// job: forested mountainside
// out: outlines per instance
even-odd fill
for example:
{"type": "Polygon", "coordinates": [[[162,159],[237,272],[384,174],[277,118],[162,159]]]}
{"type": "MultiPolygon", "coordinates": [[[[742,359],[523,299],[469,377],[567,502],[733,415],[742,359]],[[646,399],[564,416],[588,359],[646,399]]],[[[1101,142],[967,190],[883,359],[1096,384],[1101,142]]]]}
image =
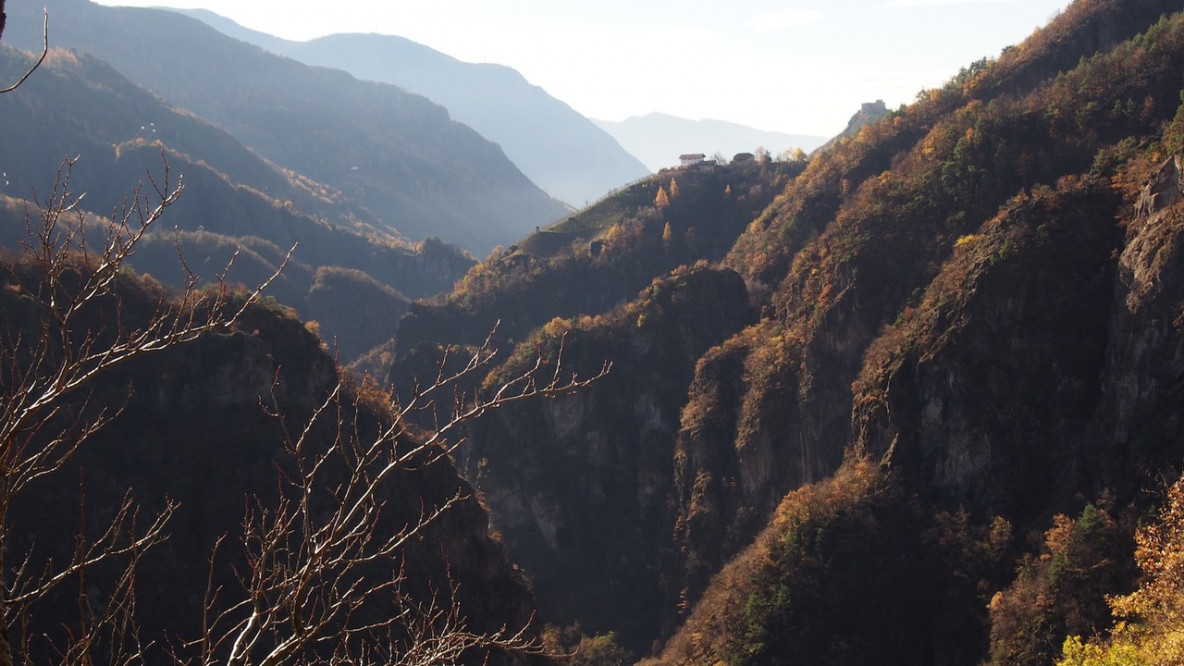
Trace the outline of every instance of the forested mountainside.
{"type": "MultiPolygon", "coordinates": [[[[223,130],[166,104],[93,57],[56,48],[34,77],[0,104],[0,119],[13,133],[0,146],[5,204],[0,210],[4,233],[0,244],[12,248],[27,234],[25,200],[46,201],[67,191],[86,195],[81,205],[97,213],[95,223],[133,196],[137,182],[145,199],[156,196],[150,177],[161,187],[183,184],[185,191],[171,209],[167,225],[147,235],[130,265],[177,287],[188,278],[177,258],[179,246],[189,268],[204,281],[216,280],[235,251],[238,255],[229,279],[254,285],[276,270],[292,247],[297,247],[270,295],[297,310],[304,319],[319,321],[322,335],[347,362],[389,338],[410,299],[446,291],[474,262],[457,248],[435,241],[413,245],[399,239],[368,211],[337,190],[265,161],[223,130]],[[74,165],[61,173],[70,179],[55,192],[55,175],[68,158],[74,165]]],[[[13,81],[31,64],[31,56],[0,46],[0,76],[13,81]]]]}
{"type": "MultiPolygon", "coordinates": [[[[610,190],[649,174],[649,170],[602,129],[541,88],[530,84],[519,72],[502,65],[464,62],[402,37],[373,34],[335,34],[303,42],[285,40],[244,28],[224,17],[204,10],[178,10],[205,22],[228,35],[308,64],[344,70],[360,79],[389,83],[423,96],[447,108],[451,116],[498,144],[519,169],[533,182],[554,197],[577,207],[599,199],[610,190]]],[[[669,153],[676,157],[684,146],[669,153]]]]}
{"type": "Polygon", "coordinates": [[[0,296],[5,458],[4,531],[7,555],[4,652],[26,663],[180,663],[233,658],[303,664],[321,658],[350,663],[380,649],[447,655],[461,663],[531,663],[529,653],[509,654],[467,637],[534,636],[532,595],[489,531],[487,514],[437,443],[422,449],[423,436],[405,431],[383,393],[357,384],[341,373],[316,336],[289,309],[264,303],[247,306],[247,290],[189,292],[182,302],[153,278],[107,268],[96,256],[69,258],[57,244],[49,253],[4,254],[0,296]],[[172,340],[173,331],[200,330],[209,313],[232,313],[246,305],[239,316],[213,315],[234,323],[172,340]],[[75,382],[74,364],[89,375],[78,390],[54,382],[75,382]],[[96,276],[111,286],[92,290],[96,276]],[[480,651],[456,650],[465,640],[480,651]],[[363,453],[378,442],[377,458],[363,453]],[[86,564],[70,575],[70,562],[86,564]],[[132,349],[125,362],[109,364],[132,349]]]}
{"type": "MultiPolygon", "coordinates": [[[[171,103],[222,127],[246,146],[279,166],[329,186],[367,209],[388,231],[417,242],[432,235],[481,255],[567,213],[567,208],[538,189],[491,143],[466,126],[453,121],[442,107],[390,85],[360,81],[340,71],[311,67],[227,37],[197,20],[164,10],[106,7],[83,0],[55,0],[48,3],[55,46],[88,52],[171,103]]],[[[16,47],[39,51],[42,32],[41,6],[21,2],[10,5],[6,41],[16,47]]],[[[134,127],[155,121],[144,117],[134,127]]]]}
{"type": "Polygon", "coordinates": [[[743,283],[734,271],[709,269],[706,262],[720,259],[753,218],[804,163],[749,162],[663,172],[526,239],[475,267],[442,304],[415,304],[400,324],[390,382],[408,396],[417,381],[431,376],[445,346],[478,344],[496,329],[493,339],[507,355],[518,345],[510,365],[490,376],[528,371],[537,347],[557,355],[556,336],[568,331],[565,366],[585,377],[596,374],[606,359],[615,365],[609,376],[586,389],[573,414],[566,399],[524,411],[510,407],[502,418],[481,421],[459,454],[471,478],[477,479],[510,549],[533,576],[541,610],[550,622],[580,622],[589,627],[615,626],[631,644],[657,636],[655,601],[657,564],[668,542],[644,536],[663,534],[664,488],[669,486],[669,456],[660,452],[670,444],[661,424],[676,417],[696,358],[741,328],[752,316],[743,283]],[[582,414],[570,429],[559,421],[582,414]],[[648,496],[642,507],[633,503],[639,494],[648,496]]]}
{"type": "Polygon", "coordinates": [[[420,344],[480,343],[497,325],[499,341],[518,342],[552,318],[601,313],[629,299],[654,278],[681,265],[723,258],[755,215],[770,203],[779,189],[806,164],[752,161],[663,172],[627,187],[615,195],[528,236],[472,268],[451,293],[431,302],[413,304],[409,315],[401,321],[397,338],[400,354],[414,351],[420,344]]]}
{"type": "MultiPolygon", "coordinates": [[[[154,278],[125,269],[140,258],[162,262],[167,239],[145,236],[126,266],[67,254],[55,275],[7,255],[0,287],[4,498],[20,480],[17,502],[0,501],[7,583],[81,553],[70,523],[99,539],[112,520],[142,536],[157,512],[170,513],[170,540],[119,552],[136,564],[135,581],[99,565],[39,603],[36,624],[9,621],[0,648],[49,655],[94,620],[140,632],[115,631],[100,647],[152,655],[203,648],[203,608],[268,609],[278,636],[301,636],[336,592],[390,577],[398,594],[357,607],[356,621],[429,616],[419,631],[456,628],[453,607],[483,636],[534,621],[554,649],[580,646],[575,663],[719,664],[1171,664],[1184,662],[1178,623],[1184,611],[1184,431],[1184,256],[1184,10],[1169,0],[1079,0],[1028,39],[805,160],[743,160],[666,170],[522,238],[472,267],[449,294],[408,304],[377,271],[400,252],[370,204],[341,209],[317,198],[353,198],[342,182],[280,167],[282,159],[167,107],[88,56],[62,51],[0,107],[16,119],[46,115],[62,129],[11,140],[53,169],[60,135],[81,142],[77,187],[109,197],[163,157],[193,185],[167,212],[218,266],[223,248],[240,245],[250,281],[280,264],[284,238],[255,240],[213,227],[241,217],[245,230],[369,244],[374,268],[295,262],[273,288],[321,309],[326,325],[406,309],[396,333],[363,360],[398,398],[343,373],[295,313],[265,302],[248,307],[236,321],[140,354],[75,392],[53,389],[54,368],[79,350],[137,338],[147,322],[190,322],[249,297],[227,285],[192,292],[178,304],[154,278]],[[356,448],[385,426],[401,433],[375,464],[399,468],[369,495],[367,529],[395,532],[444,506],[452,507],[375,570],[365,558],[335,560],[351,573],[286,606],[267,593],[233,607],[242,586],[271,590],[270,573],[323,552],[303,530],[335,512],[356,448]],[[399,453],[432,436],[450,407],[474,406],[459,449],[431,447],[406,460],[399,453]],[[576,375],[591,384],[487,411],[473,400],[535,391],[576,375]],[[87,273],[109,274],[114,291],[55,318],[87,273]],[[81,432],[90,439],[56,472],[21,471],[39,450],[59,451],[81,432]],[[54,409],[22,431],[21,409],[43,409],[22,380],[46,370],[54,409]],[[422,410],[425,386],[468,367],[452,392],[422,410]],[[73,121],[52,89],[74,90],[97,115],[73,121]],[[290,509],[307,518],[250,533],[290,509]],[[178,596],[127,599],[128,584],[178,596]],[[118,511],[129,486],[143,516],[118,511]],[[168,114],[165,123],[120,115],[126,110],[168,114]],[[325,483],[303,494],[307,473],[325,483]],[[489,368],[469,362],[494,351],[489,368]]],[[[73,3],[107,39],[152,13],[118,13],[73,3]]],[[[452,266],[442,243],[424,243],[418,251],[428,265],[452,266]]],[[[368,647],[347,639],[325,643],[339,662],[368,647]]],[[[163,51],[141,74],[169,79],[168,54],[163,51]]],[[[23,222],[23,201],[6,198],[4,216],[23,222]]],[[[24,613],[19,585],[5,605],[24,613]]],[[[51,256],[69,241],[49,232],[51,256]]],[[[6,50],[14,69],[29,60],[6,50]]],[[[90,219],[98,239],[108,220],[90,219]]]]}
{"type": "Polygon", "coordinates": [[[663,173],[522,241],[474,268],[446,300],[413,306],[400,324],[390,377],[402,391],[437,368],[426,361],[448,345],[473,345],[493,329],[505,356],[486,385],[533,366],[536,350],[563,350],[563,366],[539,370],[593,374],[612,361],[611,375],[576,395],[491,414],[474,425],[459,459],[487,503],[509,551],[533,582],[544,620],[605,634],[652,663],[1050,664],[1068,636],[1103,641],[1116,616],[1127,620],[1114,645],[1071,643],[1073,664],[1105,650],[1154,649],[1142,636],[1159,635],[1148,604],[1107,602],[1153,580],[1169,609],[1181,607],[1180,578],[1140,572],[1149,548],[1180,548],[1145,528],[1182,462],[1180,379],[1184,374],[1178,241],[1184,125],[1184,12],[1167,0],[1082,0],[1024,42],[982,62],[802,164],[739,164],[663,173]]]}

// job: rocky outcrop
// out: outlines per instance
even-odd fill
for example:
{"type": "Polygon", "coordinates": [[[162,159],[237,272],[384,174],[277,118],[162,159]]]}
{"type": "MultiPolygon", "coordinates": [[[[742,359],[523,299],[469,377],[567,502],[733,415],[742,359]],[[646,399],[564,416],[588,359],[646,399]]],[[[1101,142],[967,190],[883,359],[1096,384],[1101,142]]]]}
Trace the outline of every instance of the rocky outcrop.
{"type": "Polygon", "coordinates": [[[1122,241],[1116,216],[1119,200],[1104,181],[1087,179],[1064,182],[1059,190],[1016,200],[976,234],[966,237],[928,289],[920,304],[872,345],[856,395],[853,422],[857,448],[926,487],[981,508],[1025,520],[1079,489],[1069,461],[1079,459],[1084,430],[1101,396],[1099,378],[1103,364],[1114,277],[1113,251],[1122,241]]]}
{"type": "Polygon", "coordinates": [[[1127,487],[1137,470],[1158,469],[1179,464],[1183,435],[1178,407],[1184,394],[1184,269],[1184,186],[1181,175],[1184,159],[1177,155],[1156,168],[1141,192],[1128,227],[1126,243],[1118,260],[1114,304],[1109,323],[1105,368],[1101,378],[1103,397],[1091,426],[1088,472],[1097,485],[1127,487]]]}
{"type": "Polygon", "coordinates": [[[890,113],[882,99],[874,102],[867,102],[862,104],[860,109],[849,120],[847,126],[843,131],[816,149],[815,153],[826,151],[842,140],[856,136],[862,128],[881,119],[890,113]]]}
{"type": "Polygon", "coordinates": [[[1182,200],[1178,157],[1157,167],[1130,211],[1104,183],[1087,179],[1013,204],[956,253],[913,314],[881,337],[869,350],[852,420],[858,447],[926,487],[943,491],[953,498],[1024,521],[1078,492],[1091,497],[1106,487],[1128,496],[1136,492],[1146,471],[1171,467],[1181,455],[1178,410],[1184,374],[1184,345],[1179,314],[1184,298],[1180,244],[1182,200]]]}

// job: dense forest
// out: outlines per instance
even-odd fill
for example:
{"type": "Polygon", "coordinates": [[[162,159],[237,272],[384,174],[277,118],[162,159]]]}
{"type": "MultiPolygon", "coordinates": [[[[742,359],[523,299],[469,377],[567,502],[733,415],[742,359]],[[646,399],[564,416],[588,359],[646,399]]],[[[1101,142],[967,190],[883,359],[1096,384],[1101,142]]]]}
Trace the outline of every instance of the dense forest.
{"type": "MultiPolygon", "coordinates": [[[[51,233],[76,208],[73,197],[43,200],[27,233],[52,240],[10,252],[0,298],[4,401],[2,511],[6,642],[21,659],[58,661],[336,663],[805,664],[966,664],[1087,666],[1184,663],[1184,429],[1184,10],[1168,0],[1079,0],[1030,37],[879,118],[861,118],[820,152],[778,160],[748,155],[661,171],[463,266],[446,293],[403,295],[372,268],[341,265],[332,257],[293,269],[264,251],[245,289],[225,279],[171,290],[135,264],[136,214],[87,219],[119,261],[75,253],[81,241],[51,233]],[[81,385],[30,403],[30,389],[100,352],[139,340],[147,346],[81,385]],[[337,359],[300,309],[314,307],[325,325],[344,326],[362,311],[399,323],[383,335],[357,336],[337,359]],[[334,542],[315,526],[335,524],[355,488],[364,488],[358,541],[334,542]],[[93,566],[67,567],[69,585],[30,573],[86,558],[88,538],[111,556],[93,566]],[[88,275],[106,276],[92,300],[55,296],[88,293],[88,275]]],[[[352,228],[293,205],[239,210],[258,227],[376,240],[382,227],[360,217],[352,228]]],[[[59,52],[26,85],[103,65],[59,52]]],[[[165,185],[160,215],[194,216],[182,202],[213,187],[172,199],[165,185]]],[[[253,177],[287,188],[294,180],[261,164],[253,177]]],[[[224,136],[177,120],[188,136],[224,136]]],[[[425,254],[390,240],[388,251],[425,254]]],[[[171,164],[198,169],[177,150],[171,164]]]]}
{"type": "MultiPolygon", "coordinates": [[[[967,67],[953,80],[834,143],[804,164],[730,164],[711,172],[669,171],[477,265],[446,300],[412,307],[399,326],[389,378],[404,390],[444,345],[474,344],[500,320],[495,339],[507,348],[505,366],[490,373],[487,385],[529,365],[533,349],[563,349],[565,368],[589,374],[606,358],[615,364],[609,377],[576,395],[537,407],[511,407],[477,421],[458,459],[483,496],[509,551],[530,575],[543,617],[590,634],[584,644],[662,663],[1053,663],[1070,637],[1089,650],[1121,649],[1104,638],[1116,618],[1131,626],[1143,616],[1110,604],[1145,581],[1134,554],[1179,471],[1179,312],[1174,237],[1180,191],[1182,17],[1169,2],[1078,2],[1024,43],[967,67]]],[[[1142,629],[1122,635],[1147,650],[1153,644],[1142,629]]]]}

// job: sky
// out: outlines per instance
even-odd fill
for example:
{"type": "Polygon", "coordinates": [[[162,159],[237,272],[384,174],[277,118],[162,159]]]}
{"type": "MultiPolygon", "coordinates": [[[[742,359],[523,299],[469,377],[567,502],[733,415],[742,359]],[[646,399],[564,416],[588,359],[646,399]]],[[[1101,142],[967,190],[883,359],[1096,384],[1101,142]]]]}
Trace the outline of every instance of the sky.
{"type": "Polygon", "coordinates": [[[712,118],[785,133],[830,136],[842,131],[861,103],[883,99],[891,109],[914,100],[921,90],[940,86],[968,64],[983,57],[996,57],[1005,46],[1017,44],[1071,3],[1065,0],[678,0],[195,0],[102,0],[102,4],[209,9],[252,29],[298,41],[341,32],[381,33],[406,37],[464,61],[497,63],[515,68],[529,80],[589,118],[613,121],[657,111],[691,119],[712,118]]]}

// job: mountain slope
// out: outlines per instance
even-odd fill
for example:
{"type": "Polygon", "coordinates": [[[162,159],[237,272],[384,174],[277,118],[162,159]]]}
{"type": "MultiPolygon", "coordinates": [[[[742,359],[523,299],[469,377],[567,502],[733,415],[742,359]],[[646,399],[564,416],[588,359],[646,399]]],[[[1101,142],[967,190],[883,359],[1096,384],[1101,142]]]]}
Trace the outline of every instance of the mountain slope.
{"type": "MultiPolygon", "coordinates": [[[[1170,349],[1179,334],[1149,317],[1133,321],[1120,304],[1130,302],[1127,272],[1147,273],[1149,266],[1122,268],[1133,244],[1143,246],[1120,222],[1129,218],[1132,191],[1115,184],[1143,181],[1176,130],[1160,135],[1164,122],[1179,114],[1179,77],[1184,56],[1184,15],[1156,22],[1170,3],[1081,2],[997,63],[978,64],[921,103],[865,130],[817,159],[791,189],[784,204],[751,230],[728,262],[775,286],[771,305],[789,343],[779,356],[758,335],[746,353],[762,355],[761,382],[736,387],[745,392],[737,424],[722,440],[698,430],[688,441],[688,476],[710,473],[708,492],[684,488],[690,561],[723,561],[714,535],[749,518],[734,507],[773,506],[796,484],[824,479],[847,458],[882,461],[903,501],[922,502],[929,517],[857,510],[826,529],[858,531],[863,521],[875,521],[885,533],[928,529],[939,540],[902,548],[910,557],[932,558],[931,584],[949,575],[970,586],[937,586],[945,597],[887,635],[912,635],[908,654],[875,640],[874,633],[896,621],[883,613],[862,623],[847,623],[843,603],[853,603],[862,594],[884,603],[882,587],[851,590],[851,601],[807,600],[812,588],[859,575],[860,563],[886,546],[862,546],[841,540],[778,552],[765,575],[751,576],[739,567],[703,592],[703,604],[663,655],[662,663],[735,660],[743,664],[807,653],[823,661],[943,663],[953,653],[980,660],[988,651],[988,629],[998,656],[1007,637],[1025,635],[1042,622],[1061,623],[1048,639],[1054,647],[1064,638],[1064,615],[1095,607],[1113,587],[1082,583],[1077,596],[1059,606],[1001,605],[987,618],[982,593],[1009,584],[1016,560],[990,542],[993,518],[1010,531],[1044,530],[1054,513],[1085,514],[1083,502],[1140,502],[1139,490],[1181,454],[1179,433],[1164,421],[1172,389],[1146,370],[1137,381],[1129,371],[1116,371],[1147,389],[1136,396],[1106,378],[1123,366],[1107,349],[1117,326],[1137,338],[1155,334],[1170,349]],[[1129,410],[1134,406],[1158,413],[1157,427],[1145,431],[1140,418],[1117,425],[1108,417],[1110,396],[1126,394],[1129,410]],[[945,640],[931,620],[963,617],[963,640],[945,640]],[[941,515],[966,513],[960,526],[941,515]],[[714,467],[696,461],[714,450],[714,467]],[[1079,64],[1058,75],[1058,62],[1079,64]]],[[[792,510],[822,520],[825,509],[786,497],[778,512],[792,510]]],[[[798,544],[793,523],[769,528],[775,544],[798,544]]],[[[728,417],[727,404],[712,409],[708,423],[728,417]]],[[[1124,556],[1121,544],[1105,553],[1116,561],[1124,556]]],[[[1098,626],[1106,617],[1086,616],[1084,626],[1098,626]]],[[[765,567],[766,554],[745,555],[765,567]]]]}
{"type": "MultiPolygon", "coordinates": [[[[319,268],[334,266],[352,270],[336,274],[376,283],[415,298],[447,290],[473,262],[458,251],[435,242],[412,247],[383,230],[370,214],[330,187],[277,168],[213,125],[171,107],[92,57],[55,49],[41,69],[0,107],[0,118],[12,134],[0,147],[0,159],[5,175],[0,192],[11,198],[44,200],[52,191],[55,173],[67,157],[75,161],[68,174],[70,191],[85,195],[83,206],[108,215],[141,184],[141,202],[156,196],[149,176],[162,188],[184,185],[185,192],[170,210],[163,227],[148,234],[131,263],[133,267],[179,287],[188,277],[176,258],[178,242],[191,270],[205,282],[216,280],[234,252],[240,253],[229,280],[255,284],[275,271],[295,244],[296,250],[271,294],[309,319],[326,319],[322,332],[329,342],[338,341],[346,361],[388,338],[407,304],[404,295],[392,299],[403,304],[377,320],[384,308],[375,303],[368,318],[345,318],[332,312],[348,301],[333,304],[312,296],[319,268]],[[337,226],[325,220],[348,219],[348,226],[337,226]]],[[[4,211],[2,246],[13,247],[25,234],[24,210],[18,206],[4,211]]],[[[0,72],[11,77],[28,66],[30,57],[0,46],[0,72]]]]}
{"type": "Polygon", "coordinates": [[[757,151],[760,147],[776,155],[799,148],[809,152],[826,142],[826,137],[790,134],[760,130],[733,123],[716,120],[690,120],[656,112],[641,116],[634,116],[621,121],[595,121],[597,125],[613,136],[617,141],[654,171],[678,164],[679,155],[688,153],[721,154],[730,159],[734,154],[757,151]]]}
{"type": "MultiPolygon", "coordinates": [[[[164,98],[225,128],[235,137],[276,164],[330,185],[361,204],[389,229],[415,240],[434,235],[481,254],[565,213],[565,208],[536,188],[505,157],[500,150],[463,125],[453,122],[443,108],[388,85],[358,81],[341,72],[310,67],[229,38],[196,20],[161,10],[104,7],[82,0],[59,0],[49,3],[56,44],[92,53],[164,98]]],[[[8,35],[14,45],[33,49],[41,16],[28,5],[10,7],[8,35]]]]}
{"type": "Polygon", "coordinates": [[[423,96],[447,108],[452,117],[497,143],[525,175],[554,197],[577,206],[600,198],[604,193],[646,175],[647,169],[600,128],[537,86],[532,86],[517,71],[501,65],[466,63],[404,38],[373,34],[336,34],[304,42],[287,41],[243,28],[231,21],[205,10],[184,11],[229,35],[308,64],[344,70],[361,79],[392,84],[423,96]]]}
{"type": "MultiPolygon", "coordinates": [[[[304,586],[300,604],[286,607],[248,651],[268,650],[279,640],[307,629],[335,639],[334,653],[358,649],[359,645],[334,633],[347,626],[390,620],[401,609],[410,619],[426,608],[456,608],[468,630],[482,633],[526,626],[532,615],[531,595],[488,533],[487,515],[445,456],[432,456],[375,482],[375,543],[422,519],[425,507],[449,507],[390,558],[376,564],[325,562],[308,576],[282,582],[292,572],[283,568],[325,547],[348,556],[367,552],[372,544],[340,549],[325,531],[315,537],[284,525],[280,561],[258,556],[270,537],[263,528],[276,512],[290,511],[302,498],[296,484],[314,458],[322,486],[305,499],[317,505],[314,523],[333,511],[344,474],[342,457],[327,454],[348,446],[343,429],[360,438],[374,437],[390,425],[389,406],[348,384],[314,335],[284,309],[259,306],[246,310],[236,325],[157,352],[142,353],[87,380],[87,389],[53,404],[63,417],[41,424],[48,430],[107,421],[53,473],[35,479],[18,493],[5,526],[5,542],[39,577],[41,564],[70,562],[87,535],[103,550],[122,535],[99,537],[127,501],[139,508],[123,527],[138,537],[151,518],[166,513],[167,540],[133,553],[136,598],[113,628],[84,650],[92,658],[106,657],[130,628],[136,659],[165,663],[230,649],[220,631],[238,632],[275,597],[248,596],[248,586],[280,582],[275,595],[288,584],[304,586]],[[322,628],[310,624],[322,611],[317,602],[345,597],[360,602],[366,579],[392,582],[322,628]],[[311,423],[295,447],[290,425],[311,423]],[[333,404],[315,420],[327,397],[336,393],[345,401],[333,404]]],[[[85,630],[82,618],[102,618],[109,600],[119,598],[121,561],[99,561],[35,604],[30,615],[7,627],[16,652],[34,662],[47,658],[85,630]]],[[[156,281],[121,272],[112,293],[75,311],[70,327],[81,339],[107,341],[111,320],[137,331],[175,305],[156,281]]],[[[35,331],[48,310],[24,289],[40,284],[40,265],[4,256],[0,309],[4,314],[5,376],[22,376],[34,345],[17,334],[35,331]]],[[[37,431],[21,442],[34,447],[50,435],[37,431]]],[[[414,443],[404,434],[390,445],[407,451],[414,443]]],[[[431,618],[426,635],[446,629],[431,618]]],[[[75,260],[61,277],[73,283],[75,260]]],[[[498,656],[491,655],[498,663],[523,663],[498,656]]]]}
{"type": "MultiPolygon", "coordinates": [[[[512,551],[535,579],[549,581],[539,600],[545,615],[615,636],[638,654],[667,639],[656,663],[1049,663],[1068,632],[1089,632],[1108,623],[1105,597],[1131,584],[1131,531],[1160,475],[1173,477],[1184,448],[1179,397],[1180,353],[1177,157],[1184,148],[1179,72],[1184,70],[1184,12],[1167,0],[1078,1],[1048,26],[995,61],[975,62],[942,88],[835,143],[798,172],[756,175],[753,190],[770,192],[719,265],[671,271],[652,249],[674,201],[706,198],[720,183],[669,172],[641,191],[629,188],[476,268],[443,304],[413,308],[400,325],[401,372],[415,374],[416,348],[467,343],[504,313],[507,369],[530,367],[538,349],[570,352],[561,370],[587,374],[605,360],[618,361],[607,389],[555,400],[544,413],[507,410],[474,426],[468,468],[512,551]],[[560,286],[582,249],[639,258],[631,269],[657,278],[623,303],[560,286]],[[557,233],[597,219],[596,211],[631,211],[637,225],[594,239],[557,233]],[[744,292],[723,287],[733,272],[743,277],[744,292]],[[612,565],[591,562],[590,552],[607,553],[612,565]],[[710,274],[721,286],[698,292],[710,274]],[[655,211],[639,210],[652,192],[655,211]]],[[[612,275],[607,260],[585,260],[578,285],[603,285],[612,275]]]]}
{"type": "Polygon", "coordinates": [[[512,407],[475,425],[459,455],[468,474],[480,488],[511,553],[534,580],[541,611],[549,622],[566,625],[577,621],[587,632],[612,632],[631,649],[646,648],[661,631],[665,582],[654,574],[665,566],[669,533],[667,495],[673,483],[672,459],[681,402],[700,356],[750,321],[749,294],[734,271],[710,269],[778,190],[805,166],[796,162],[746,162],[717,167],[674,170],[647,179],[525,239],[476,267],[442,303],[414,304],[400,323],[390,380],[404,397],[411,395],[417,378],[432,377],[443,349],[481,343],[496,326],[492,340],[506,361],[484,383],[530,370],[539,348],[553,356],[565,334],[563,371],[594,376],[606,359],[615,364],[609,376],[581,393],[549,402],[544,409],[512,407]]]}
{"type": "Polygon", "coordinates": [[[422,343],[479,344],[496,324],[498,341],[515,344],[552,318],[602,313],[630,300],[651,281],[677,267],[721,259],[752,218],[771,200],[778,187],[804,167],[799,163],[749,161],[715,168],[675,170],[645,179],[588,208],[540,230],[473,268],[441,302],[415,304],[399,325],[398,346],[401,357],[422,343]]]}

